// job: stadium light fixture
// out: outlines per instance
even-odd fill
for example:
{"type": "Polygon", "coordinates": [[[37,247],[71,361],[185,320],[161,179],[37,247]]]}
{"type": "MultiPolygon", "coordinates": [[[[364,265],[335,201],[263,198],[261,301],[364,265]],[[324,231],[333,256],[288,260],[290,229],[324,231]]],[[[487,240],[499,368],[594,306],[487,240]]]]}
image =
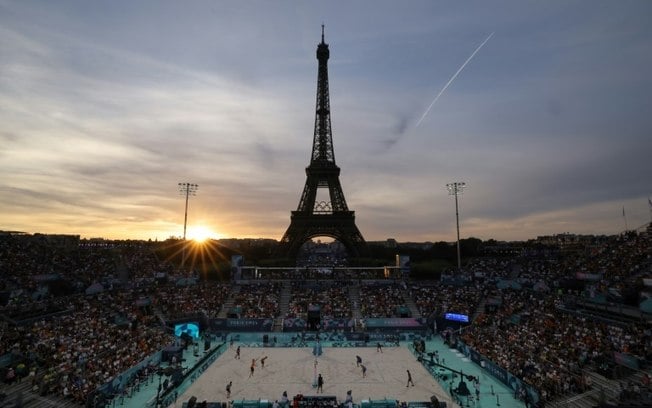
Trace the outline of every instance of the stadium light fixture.
{"type": "Polygon", "coordinates": [[[183,242],[182,265],[182,269],[185,265],[185,261],[186,233],[187,228],[188,206],[189,196],[195,196],[198,188],[198,184],[191,183],[185,182],[179,182],[178,186],[180,194],[185,195],[185,212],[184,217],[183,242]]]}
{"type": "Polygon", "coordinates": [[[455,195],[455,209],[456,217],[457,239],[457,261],[458,273],[461,269],[461,261],[460,244],[459,221],[458,199],[458,195],[461,194],[466,186],[466,182],[454,182],[450,183],[445,184],[450,195],[455,195]]]}

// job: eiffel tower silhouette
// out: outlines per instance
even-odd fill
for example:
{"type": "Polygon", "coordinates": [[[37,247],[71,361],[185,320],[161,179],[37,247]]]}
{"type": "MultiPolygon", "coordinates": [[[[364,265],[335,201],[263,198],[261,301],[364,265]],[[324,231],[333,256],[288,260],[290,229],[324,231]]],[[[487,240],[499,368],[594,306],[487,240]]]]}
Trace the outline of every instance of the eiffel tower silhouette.
{"type": "Polygon", "coordinates": [[[295,258],[302,245],[314,236],[327,236],[335,239],[342,243],[350,256],[358,257],[366,254],[366,242],[355,224],[355,213],[348,209],[339,179],[340,169],[335,162],[331,126],[327,62],[329,58],[329,47],[324,41],[324,27],[322,24],[322,34],[321,43],[317,45],[318,75],[315,126],[311,160],[306,170],[306,181],[297,210],[291,212],[291,223],[280,242],[277,255],[295,258]],[[329,201],[316,201],[319,188],[328,189],[329,201]]]}

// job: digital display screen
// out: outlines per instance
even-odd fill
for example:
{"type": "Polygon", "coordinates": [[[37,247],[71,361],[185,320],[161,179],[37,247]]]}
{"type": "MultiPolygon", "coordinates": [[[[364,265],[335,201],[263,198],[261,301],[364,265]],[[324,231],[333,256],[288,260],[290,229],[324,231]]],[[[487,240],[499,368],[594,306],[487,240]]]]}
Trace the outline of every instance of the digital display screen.
{"type": "Polygon", "coordinates": [[[452,313],[446,313],[445,315],[445,319],[453,321],[463,322],[468,323],[469,320],[468,315],[452,313]]]}
{"type": "Polygon", "coordinates": [[[194,322],[190,322],[186,323],[180,324],[175,325],[174,332],[176,337],[181,337],[182,333],[186,333],[193,338],[199,338],[199,327],[198,323],[194,322]]]}

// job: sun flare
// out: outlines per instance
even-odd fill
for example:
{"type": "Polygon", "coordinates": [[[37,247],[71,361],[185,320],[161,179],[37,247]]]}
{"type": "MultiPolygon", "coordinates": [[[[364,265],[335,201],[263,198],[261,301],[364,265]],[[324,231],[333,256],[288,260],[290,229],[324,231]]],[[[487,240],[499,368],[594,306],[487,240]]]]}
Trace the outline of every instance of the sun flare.
{"type": "Polygon", "coordinates": [[[213,231],[209,228],[205,226],[195,226],[193,227],[189,227],[186,237],[190,240],[200,243],[204,242],[210,239],[214,239],[218,238],[218,234],[213,231]]]}

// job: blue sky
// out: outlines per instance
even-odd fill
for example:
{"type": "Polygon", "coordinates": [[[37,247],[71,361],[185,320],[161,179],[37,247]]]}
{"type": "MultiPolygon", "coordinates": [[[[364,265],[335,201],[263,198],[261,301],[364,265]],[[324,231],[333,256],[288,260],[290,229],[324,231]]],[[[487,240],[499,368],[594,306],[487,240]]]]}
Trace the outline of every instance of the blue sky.
{"type": "Polygon", "coordinates": [[[333,141],[342,186],[350,209],[356,211],[356,223],[367,240],[432,241],[455,239],[454,201],[444,188],[447,182],[464,181],[468,186],[459,200],[461,236],[516,240],[557,233],[610,234],[649,223],[652,167],[652,23],[651,1],[407,1],[314,2],[310,1],[110,1],[0,1],[0,229],[113,238],[165,238],[182,235],[184,199],[177,190],[177,182],[199,183],[198,194],[190,199],[188,227],[191,232],[202,228],[216,237],[260,237],[280,239],[299,200],[312,147],[317,73],[316,47],[320,39],[322,22],[330,49],[329,72],[333,141]],[[434,98],[483,41],[492,35],[418,123],[434,98]]]}

